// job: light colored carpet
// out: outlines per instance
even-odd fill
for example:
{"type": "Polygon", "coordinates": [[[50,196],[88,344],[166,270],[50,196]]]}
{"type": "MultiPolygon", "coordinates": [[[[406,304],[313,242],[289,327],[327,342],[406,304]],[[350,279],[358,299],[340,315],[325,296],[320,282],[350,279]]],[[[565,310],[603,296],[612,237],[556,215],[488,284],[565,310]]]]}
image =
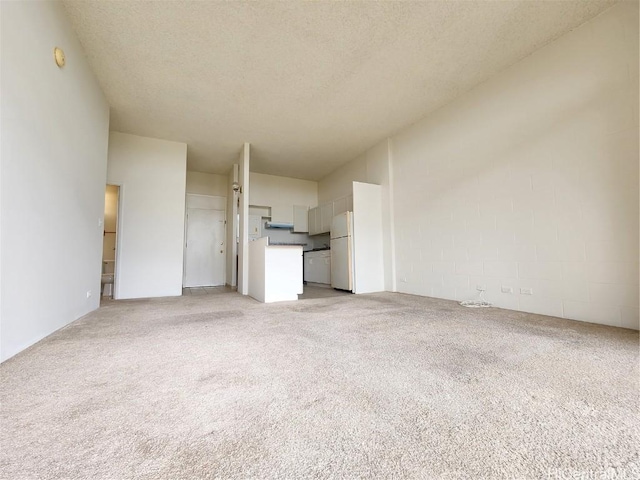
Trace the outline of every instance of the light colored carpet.
{"type": "Polygon", "coordinates": [[[465,309],[452,302],[397,294],[353,295],[265,305],[234,293],[136,301],[108,302],[101,309],[74,323],[2,365],[2,449],[0,473],[4,479],[42,478],[143,479],[237,478],[639,478],[639,412],[638,332],[495,309],[465,309]]]}

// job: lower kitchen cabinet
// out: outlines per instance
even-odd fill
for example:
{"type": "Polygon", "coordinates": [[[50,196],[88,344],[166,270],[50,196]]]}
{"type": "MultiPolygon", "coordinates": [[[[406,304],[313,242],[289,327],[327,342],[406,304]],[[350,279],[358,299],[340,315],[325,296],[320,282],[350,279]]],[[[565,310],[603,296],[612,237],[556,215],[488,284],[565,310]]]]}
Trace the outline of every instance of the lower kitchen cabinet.
{"type": "Polygon", "coordinates": [[[304,280],[307,282],[325,284],[331,284],[331,250],[323,250],[321,251],[312,251],[304,253],[304,280]]]}

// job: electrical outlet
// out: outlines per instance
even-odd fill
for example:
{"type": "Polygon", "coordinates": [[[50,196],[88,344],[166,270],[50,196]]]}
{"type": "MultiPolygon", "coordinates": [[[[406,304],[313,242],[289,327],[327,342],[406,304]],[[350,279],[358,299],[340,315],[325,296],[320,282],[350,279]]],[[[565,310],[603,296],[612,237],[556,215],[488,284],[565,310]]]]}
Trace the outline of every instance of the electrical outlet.
{"type": "Polygon", "coordinates": [[[87,299],[91,297],[92,295],[92,291],[90,290],[89,289],[86,293],[86,295],[87,299]]]}
{"type": "Polygon", "coordinates": [[[406,276],[403,276],[400,278],[400,282],[405,283],[407,283],[407,278],[406,276]]]}
{"type": "Polygon", "coordinates": [[[524,295],[533,295],[533,289],[531,288],[526,288],[522,287],[524,288],[520,288],[520,293],[524,295]]]}
{"type": "Polygon", "coordinates": [[[102,227],[103,225],[103,220],[104,219],[100,218],[98,220],[98,227],[102,227]]]}
{"type": "Polygon", "coordinates": [[[501,286],[501,292],[504,293],[513,293],[513,288],[510,286],[501,286]]]}
{"type": "Polygon", "coordinates": [[[482,292],[486,291],[486,286],[484,285],[476,285],[476,290],[482,292]]]}

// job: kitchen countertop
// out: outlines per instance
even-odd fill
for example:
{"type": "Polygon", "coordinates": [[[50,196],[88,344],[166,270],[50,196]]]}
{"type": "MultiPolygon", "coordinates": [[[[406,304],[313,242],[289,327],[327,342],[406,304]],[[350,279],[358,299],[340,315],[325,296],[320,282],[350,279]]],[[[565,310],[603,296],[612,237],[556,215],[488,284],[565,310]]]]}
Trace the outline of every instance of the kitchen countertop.
{"type": "Polygon", "coordinates": [[[308,245],[305,243],[297,243],[277,242],[271,242],[270,241],[269,246],[299,246],[303,247],[308,245]]]}
{"type": "Polygon", "coordinates": [[[330,253],[330,249],[328,248],[321,248],[323,249],[319,249],[307,250],[303,252],[304,254],[319,253],[325,252],[330,253]]]}

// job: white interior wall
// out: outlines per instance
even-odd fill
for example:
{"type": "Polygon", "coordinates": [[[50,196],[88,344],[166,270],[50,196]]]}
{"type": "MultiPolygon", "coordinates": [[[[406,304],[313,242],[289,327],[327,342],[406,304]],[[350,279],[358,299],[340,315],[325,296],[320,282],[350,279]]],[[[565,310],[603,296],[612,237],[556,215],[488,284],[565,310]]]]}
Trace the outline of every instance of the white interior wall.
{"type": "Polygon", "coordinates": [[[224,175],[187,171],[186,176],[186,193],[190,194],[194,194],[227,197],[228,181],[228,177],[224,175]]]}
{"type": "Polygon", "coordinates": [[[251,193],[249,201],[249,205],[266,206],[274,208],[283,208],[290,209],[293,216],[293,206],[296,205],[314,207],[318,205],[318,183],[313,181],[304,180],[256,173],[250,172],[251,193]]]}
{"type": "Polygon", "coordinates": [[[354,181],[366,183],[374,183],[369,180],[367,160],[367,153],[364,153],[331,173],[318,182],[318,204],[322,204],[352,194],[352,185],[354,181]]]}
{"type": "Polygon", "coordinates": [[[115,297],[119,299],[171,296],[179,296],[182,292],[186,172],[186,144],[137,136],[112,131],[109,137],[108,169],[107,182],[120,186],[120,203],[119,241],[116,270],[115,297]]]}
{"type": "Polygon", "coordinates": [[[500,307],[638,329],[638,2],[623,2],[543,48],[393,138],[392,144],[398,291],[459,300],[476,297],[475,285],[487,287],[486,298],[500,307]],[[533,295],[521,295],[520,288],[532,289],[533,295]],[[501,293],[501,286],[512,288],[514,293],[501,293]]]}
{"type": "Polygon", "coordinates": [[[0,2],[0,25],[2,102],[0,109],[1,162],[0,267],[0,357],[3,361],[99,306],[99,298],[103,231],[101,223],[103,217],[108,138],[109,107],[59,2],[0,2]],[[65,68],[57,68],[52,57],[55,45],[64,48],[67,60],[65,68]]]}

